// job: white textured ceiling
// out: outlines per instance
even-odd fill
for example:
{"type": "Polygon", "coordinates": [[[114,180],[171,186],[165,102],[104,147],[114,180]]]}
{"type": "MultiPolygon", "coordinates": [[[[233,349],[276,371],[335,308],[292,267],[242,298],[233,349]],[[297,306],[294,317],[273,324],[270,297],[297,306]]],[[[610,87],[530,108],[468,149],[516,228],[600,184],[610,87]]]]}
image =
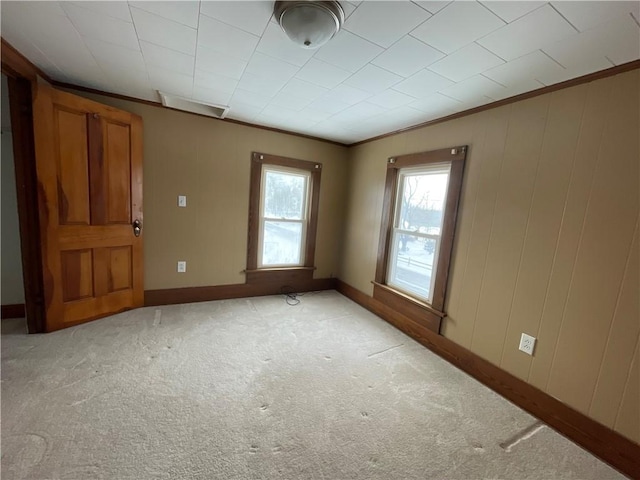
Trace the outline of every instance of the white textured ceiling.
{"type": "Polygon", "coordinates": [[[272,18],[273,1],[137,1],[31,2],[1,1],[1,36],[55,80],[158,102],[157,90],[204,102],[230,106],[228,118],[316,136],[348,144],[615,66],[640,58],[639,1],[452,1],[341,1],[347,17],[343,30],[319,50],[303,50],[290,42],[272,18]]]}

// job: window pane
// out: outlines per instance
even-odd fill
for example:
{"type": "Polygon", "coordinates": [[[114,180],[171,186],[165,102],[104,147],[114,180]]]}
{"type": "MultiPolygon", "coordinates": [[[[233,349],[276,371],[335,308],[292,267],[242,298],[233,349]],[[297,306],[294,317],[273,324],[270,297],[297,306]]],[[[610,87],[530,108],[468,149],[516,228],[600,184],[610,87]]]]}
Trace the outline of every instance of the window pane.
{"type": "Polygon", "coordinates": [[[412,293],[426,301],[431,301],[432,279],[433,267],[436,257],[438,240],[411,235],[398,232],[393,233],[393,245],[391,253],[388,284],[408,293],[412,293]]]}
{"type": "Polygon", "coordinates": [[[441,231],[444,205],[445,204],[449,173],[441,168],[432,172],[406,173],[401,175],[401,195],[398,199],[399,209],[395,224],[397,228],[428,234],[440,235],[441,231]]]}
{"type": "Polygon", "coordinates": [[[268,218],[276,218],[302,220],[304,214],[306,191],[306,176],[274,171],[265,171],[264,216],[268,218]]]}
{"type": "Polygon", "coordinates": [[[290,222],[264,221],[264,228],[262,263],[263,266],[274,265],[300,265],[301,259],[302,223],[290,222]]]}

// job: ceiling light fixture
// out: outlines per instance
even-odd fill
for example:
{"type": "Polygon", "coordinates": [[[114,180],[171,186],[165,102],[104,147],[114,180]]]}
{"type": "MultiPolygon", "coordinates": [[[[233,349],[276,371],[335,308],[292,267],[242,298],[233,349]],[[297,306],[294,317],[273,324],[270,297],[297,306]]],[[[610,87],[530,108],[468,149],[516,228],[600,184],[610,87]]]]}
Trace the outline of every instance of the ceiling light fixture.
{"type": "Polygon", "coordinates": [[[301,1],[275,1],[274,14],[280,26],[290,39],[299,46],[306,49],[317,49],[329,41],[340,29],[345,20],[344,11],[337,1],[322,1],[305,0],[301,1]]]}

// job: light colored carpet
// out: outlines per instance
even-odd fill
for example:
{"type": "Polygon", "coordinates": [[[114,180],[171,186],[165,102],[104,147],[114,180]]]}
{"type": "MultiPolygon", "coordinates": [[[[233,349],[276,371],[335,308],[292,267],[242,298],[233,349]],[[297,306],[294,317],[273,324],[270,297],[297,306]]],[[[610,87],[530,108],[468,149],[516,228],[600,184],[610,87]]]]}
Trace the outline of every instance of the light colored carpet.
{"type": "Polygon", "coordinates": [[[455,368],[397,330],[334,291],[305,294],[298,306],[288,306],[281,296],[222,301],[136,310],[52,334],[31,336],[24,334],[23,321],[3,321],[2,350],[2,479],[339,479],[559,478],[611,479],[623,476],[545,426],[510,448],[500,447],[536,423],[535,419],[455,368]]]}

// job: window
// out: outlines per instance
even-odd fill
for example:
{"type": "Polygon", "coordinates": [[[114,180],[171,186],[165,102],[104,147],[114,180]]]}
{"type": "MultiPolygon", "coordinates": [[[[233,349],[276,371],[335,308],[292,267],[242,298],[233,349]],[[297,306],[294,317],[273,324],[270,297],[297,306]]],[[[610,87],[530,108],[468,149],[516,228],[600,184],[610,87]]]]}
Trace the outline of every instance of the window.
{"type": "Polygon", "coordinates": [[[390,305],[411,318],[417,316],[434,330],[439,329],[440,320],[445,316],[444,307],[449,265],[452,248],[466,150],[464,146],[402,156],[389,159],[388,165],[378,261],[374,286],[374,297],[390,305]]]}
{"type": "Polygon", "coordinates": [[[258,279],[263,282],[276,277],[268,275],[275,271],[289,270],[288,278],[297,279],[311,279],[314,266],[315,242],[317,223],[321,170],[322,165],[318,163],[258,153],[253,153],[252,158],[250,196],[247,271],[247,279],[248,283],[258,279]],[[291,277],[291,270],[298,270],[302,272],[297,276],[291,277]]]}
{"type": "Polygon", "coordinates": [[[437,271],[437,262],[440,250],[443,217],[450,170],[450,162],[425,167],[400,169],[398,173],[398,183],[395,212],[391,236],[391,251],[388,262],[387,284],[413,295],[431,304],[433,297],[433,289],[437,271]]]}
{"type": "Polygon", "coordinates": [[[304,240],[306,236],[308,213],[310,172],[294,169],[265,165],[262,170],[260,220],[258,267],[291,266],[299,266],[304,264],[304,240]]]}

